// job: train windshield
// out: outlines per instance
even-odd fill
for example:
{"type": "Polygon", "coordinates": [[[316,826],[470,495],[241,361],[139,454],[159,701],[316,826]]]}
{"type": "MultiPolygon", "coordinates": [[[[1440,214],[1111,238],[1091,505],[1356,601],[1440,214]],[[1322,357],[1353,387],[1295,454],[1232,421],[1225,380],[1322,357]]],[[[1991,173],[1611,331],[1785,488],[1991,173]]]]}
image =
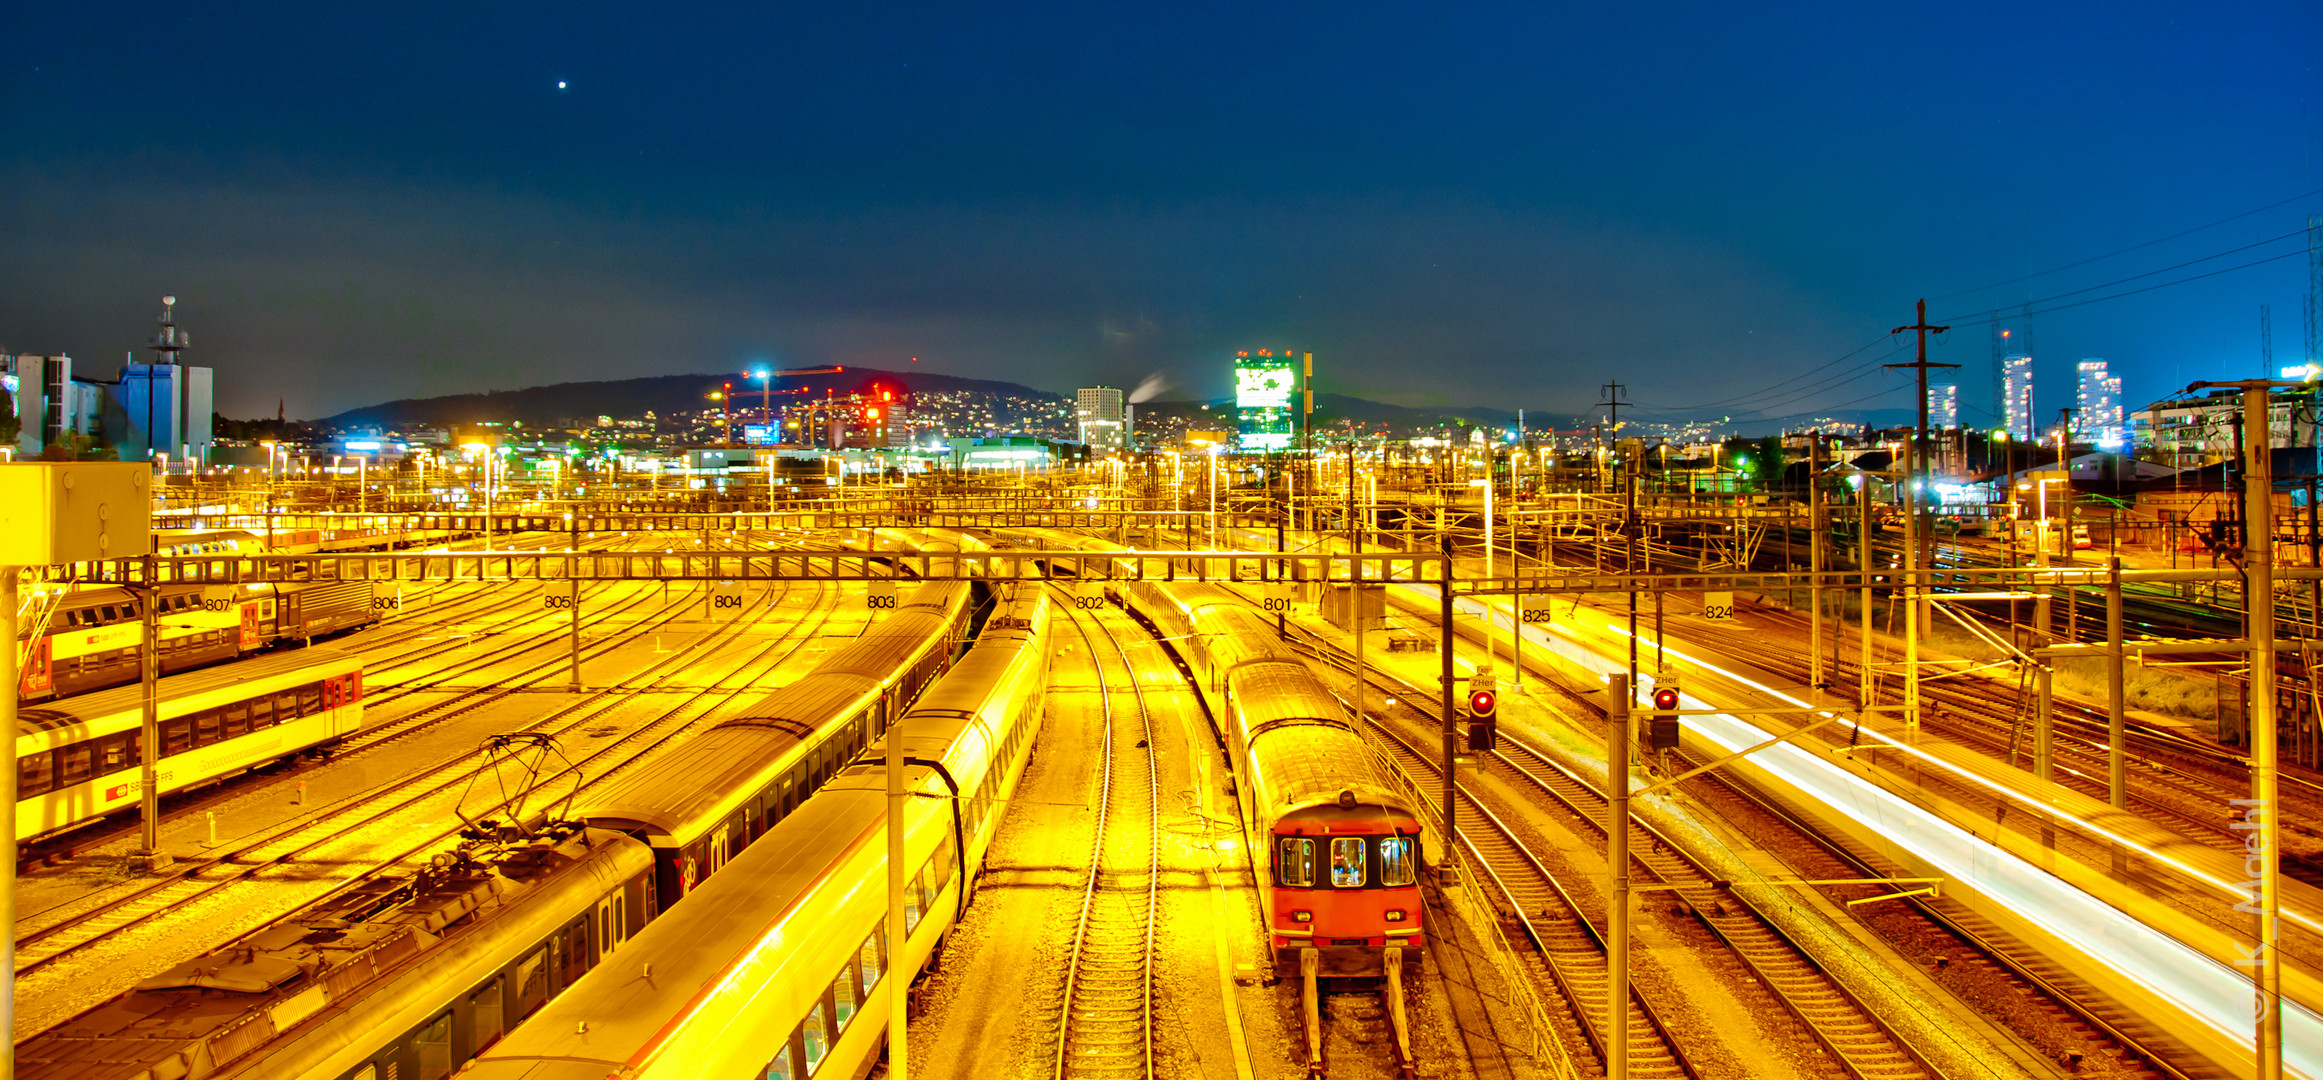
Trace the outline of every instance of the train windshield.
{"type": "Polygon", "coordinates": [[[1415,880],[1415,860],[1413,856],[1414,840],[1410,836],[1383,837],[1380,841],[1380,863],[1379,884],[1388,887],[1410,886],[1415,880]]]}
{"type": "Polygon", "coordinates": [[[1366,841],[1359,837],[1333,839],[1330,843],[1331,857],[1331,883],[1334,888],[1359,888],[1365,883],[1366,841]]]}
{"type": "Polygon", "coordinates": [[[1278,884],[1287,887],[1311,887],[1314,883],[1314,841],[1306,838],[1287,837],[1279,839],[1277,867],[1278,884]]]}

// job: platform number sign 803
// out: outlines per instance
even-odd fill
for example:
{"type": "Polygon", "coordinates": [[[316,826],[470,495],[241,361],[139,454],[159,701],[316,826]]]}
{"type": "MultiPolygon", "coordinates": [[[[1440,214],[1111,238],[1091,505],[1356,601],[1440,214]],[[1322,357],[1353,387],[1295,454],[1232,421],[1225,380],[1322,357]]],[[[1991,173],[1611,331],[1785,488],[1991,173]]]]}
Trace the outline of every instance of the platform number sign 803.
{"type": "Polygon", "coordinates": [[[1728,591],[1704,593],[1704,617],[1710,622],[1729,622],[1733,620],[1734,612],[1733,593],[1728,591]]]}
{"type": "Polygon", "coordinates": [[[866,608],[873,611],[894,610],[898,608],[898,595],[895,582],[891,579],[874,579],[868,583],[866,599],[866,608]]]}

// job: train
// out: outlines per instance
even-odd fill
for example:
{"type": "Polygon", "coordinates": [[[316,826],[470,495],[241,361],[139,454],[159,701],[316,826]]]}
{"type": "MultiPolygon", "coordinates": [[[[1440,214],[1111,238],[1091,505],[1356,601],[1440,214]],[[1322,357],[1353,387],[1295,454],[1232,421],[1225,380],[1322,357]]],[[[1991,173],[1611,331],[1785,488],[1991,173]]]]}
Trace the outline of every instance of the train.
{"type": "Polygon", "coordinates": [[[949,667],[974,615],[967,582],[922,583],[865,634],[830,654],[812,671],[613,785],[601,799],[570,804],[555,821],[489,823],[419,874],[371,879],[141,984],[124,995],[17,1046],[28,1075],[60,1076],[134,1074],[312,1080],[436,1080],[467,1062],[672,910],[683,896],[799,806],[809,793],[907,710],[920,690],[949,667]]]}
{"type": "Polygon", "coordinates": [[[894,978],[911,978],[928,962],[971,901],[977,873],[1030,756],[1045,702],[1051,608],[1038,583],[1010,585],[967,655],[872,747],[699,891],[683,917],[655,922],[625,946],[618,963],[593,971],[534,1018],[488,1049],[461,1076],[467,1080],[678,1080],[852,1078],[868,1073],[884,1048],[894,978]],[[886,936],[886,738],[900,739],[908,761],[905,847],[911,870],[903,897],[905,936],[899,947],[886,936]]]}
{"type": "MultiPolygon", "coordinates": [[[[363,718],[362,668],[356,657],[320,646],[168,678],[159,682],[157,788],[166,793],[218,780],[343,738],[359,729],[363,718]]],[[[16,834],[21,842],[52,835],[139,803],[142,791],[143,688],[133,685],[18,710],[16,834]]]]}
{"type": "Polygon", "coordinates": [[[1344,704],[1243,597],[1218,585],[1138,580],[1119,584],[1116,592],[1175,649],[1205,693],[1224,703],[1217,715],[1234,766],[1238,804],[1248,836],[1265,845],[1265,869],[1258,882],[1272,957],[1278,976],[1297,978],[1398,978],[1416,969],[1425,948],[1421,870],[1431,848],[1424,841],[1422,815],[1396,783],[1344,704]]]}
{"type": "MultiPolygon", "coordinates": [[[[367,580],[231,586],[165,585],[159,589],[156,613],[160,673],[170,675],[238,659],[281,642],[309,643],[315,638],[378,622],[373,587],[367,580]]],[[[22,662],[17,690],[19,707],[140,682],[145,598],[138,589],[102,585],[52,594],[22,618],[17,642],[22,662]]]]}

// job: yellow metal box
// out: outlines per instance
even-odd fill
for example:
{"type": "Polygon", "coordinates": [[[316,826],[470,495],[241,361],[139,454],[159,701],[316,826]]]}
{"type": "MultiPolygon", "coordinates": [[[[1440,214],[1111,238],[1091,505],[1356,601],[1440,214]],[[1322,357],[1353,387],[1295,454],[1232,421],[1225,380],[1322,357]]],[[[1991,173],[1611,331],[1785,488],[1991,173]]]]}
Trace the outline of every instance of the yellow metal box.
{"type": "Polygon", "coordinates": [[[139,462],[14,462],[0,465],[0,565],[36,566],[140,556],[151,553],[151,465],[139,462]]]}

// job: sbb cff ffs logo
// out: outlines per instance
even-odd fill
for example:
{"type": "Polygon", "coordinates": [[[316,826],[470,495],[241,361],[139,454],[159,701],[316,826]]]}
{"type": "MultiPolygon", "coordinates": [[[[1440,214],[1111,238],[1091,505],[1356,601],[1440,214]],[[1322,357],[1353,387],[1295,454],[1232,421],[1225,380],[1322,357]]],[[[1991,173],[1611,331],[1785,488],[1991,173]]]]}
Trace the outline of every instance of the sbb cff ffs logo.
{"type": "Polygon", "coordinates": [[[1496,746],[1496,682],[1489,674],[1480,673],[1472,678],[1467,703],[1470,720],[1468,731],[1468,749],[1473,752],[1489,752],[1496,746]]]}

